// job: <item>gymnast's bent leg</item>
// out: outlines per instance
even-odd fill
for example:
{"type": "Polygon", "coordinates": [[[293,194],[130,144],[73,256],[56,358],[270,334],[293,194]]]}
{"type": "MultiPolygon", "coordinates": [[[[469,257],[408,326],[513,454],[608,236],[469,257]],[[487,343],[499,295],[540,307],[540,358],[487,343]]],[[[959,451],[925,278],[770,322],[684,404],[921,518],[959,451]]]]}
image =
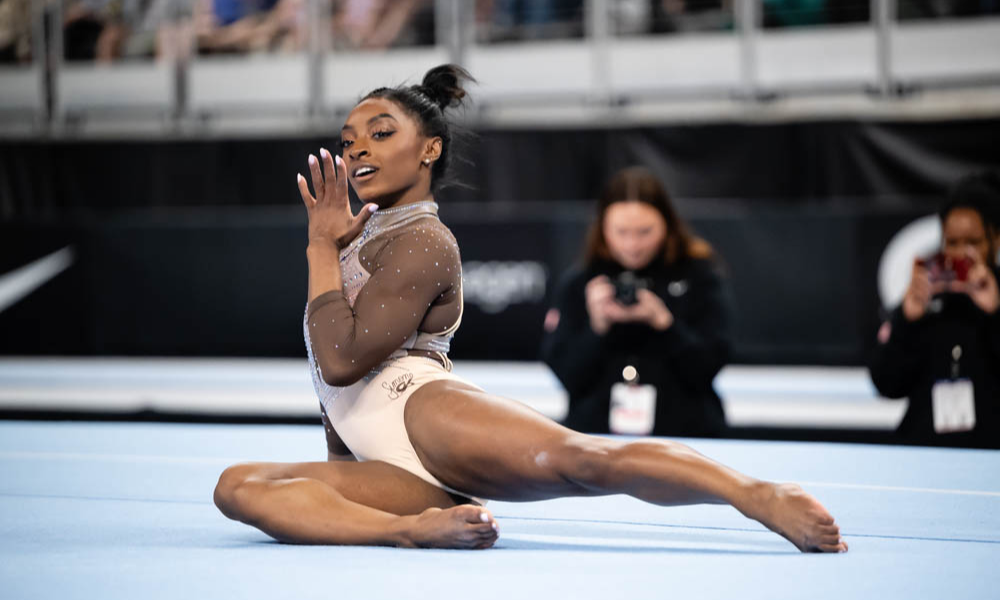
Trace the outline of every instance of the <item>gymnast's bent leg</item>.
{"type": "Polygon", "coordinates": [[[424,466],[444,484],[469,495],[501,500],[524,501],[570,496],[596,496],[622,493],[663,506],[703,503],[726,503],[788,539],[802,551],[840,552],[847,549],[833,518],[817,500],[794,485],[779,485],[751,478],[716,462],[679,443],[655,439],[626,442],[586,435],[567,429],[520,403],[492,396],[462,382],[443,380],[426,384],[412,394],[406,405],[405,420],[408,434],[424,466]]]}
{"type": "Polygon", "coordinates": [[[491,515],[482,507],[470,504],[458,505],[451,495],[408,472],[383,462],[331,462],[321,463],[250,463],[231,466],[222,473],[214,494],[215,503],[225,516],[253,526],[279,541],[304,544],[380,545],[411,547],[487,548],[496,541],[498,528],[491,515]]]}

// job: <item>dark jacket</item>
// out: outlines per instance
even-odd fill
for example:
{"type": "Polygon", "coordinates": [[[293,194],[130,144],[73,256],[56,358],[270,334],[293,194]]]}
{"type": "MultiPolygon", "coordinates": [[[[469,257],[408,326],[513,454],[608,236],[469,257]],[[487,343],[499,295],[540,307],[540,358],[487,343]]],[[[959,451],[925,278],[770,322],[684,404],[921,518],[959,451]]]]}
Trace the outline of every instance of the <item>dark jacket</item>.
{"type": "Polygon", "coordinates": [[[636,275],[651,282],[650,290],[662,299],[674,316],[674,324],[662,333],[644,324],[616,324],[602,337],[591,329],[585,301],[585,286],[595,275],[604,274],[614,280],[623,268],[610,262],[568,272],[558,286],[553,305],[560,313],[559,325],[543,339],[542,356],[568,391],[570,399],[569,413],[564,423],[569,427],[583,432],[604,433],[609,432],[610,391],[613,384],[621,382],[623,367],[633,365],[638,371],[641,384],[653,384],[657,389],[654,435],[717,436],[725,432],[725,419],[720,399],[713,388],[713,378],[726,363],[731,351],[730,332],[730,300],[718,270],[713,262],[705,260],[689,260],[669,266],[657,261],[636,275]]]}
{"type": "Polygon", "coordinates": [[[878,345],[868,366],[873,382],[882,395],[891,398],[909,398],[909,406],[897,432],[902,441],[916,444],[1000,448],[1000,311],[992,315],[986,314],[965,294],[941,294],[934,302],[940,301],[940,311],[929,312],[916,322],[907,322],[900,307],[891,314],[889,340],[878,345]],[[939,434],[935,432],[933,423],[932,388],[937,381],[950,380],[955,376],[971,380],[975,396],[976,427],[970,432],[939,434]],[[956,363],[952,358],[955,346],[961,347],[961,357],[956,363]]]}

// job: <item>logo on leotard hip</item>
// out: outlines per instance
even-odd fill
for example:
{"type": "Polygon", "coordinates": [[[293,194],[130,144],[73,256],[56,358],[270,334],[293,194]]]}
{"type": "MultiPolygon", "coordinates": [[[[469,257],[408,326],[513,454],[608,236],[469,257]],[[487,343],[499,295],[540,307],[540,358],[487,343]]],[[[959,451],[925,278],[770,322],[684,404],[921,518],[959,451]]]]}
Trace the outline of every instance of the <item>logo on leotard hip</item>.
{"type": "Polygon", "coordinates": [[[382,382],[381,386],[388,391],[388,395],[390,399],[398,399],[403,392],[409,387],[412,382],[413,377],[412,373],[407,372],[403,375],[397,377],[390,382],[382,382]]]}

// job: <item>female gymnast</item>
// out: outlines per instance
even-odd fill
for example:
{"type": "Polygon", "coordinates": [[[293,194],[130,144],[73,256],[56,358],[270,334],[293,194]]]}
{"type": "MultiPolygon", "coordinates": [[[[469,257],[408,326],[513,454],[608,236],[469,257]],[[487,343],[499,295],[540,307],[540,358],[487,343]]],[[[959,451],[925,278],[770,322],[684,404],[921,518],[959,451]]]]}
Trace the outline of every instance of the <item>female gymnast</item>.
{"type": "Polygon", "coordinates": [[[563,427],[522,404],[493,396],[452,374],[447,352],[462,315],[461,263],[455,239],[438,218],[432,191],[441,183],[454,148],[444,110],[462,103],[467,72],[451,64],[429,70],[420,86],[375,89],[352,110],[341,132],[342,159],[323,149],[308,160],[314,194],[301,174],[297,184],[308,213],[308,300],[304,322],[305,339],[328,441],[328,462],[292,464],[262,463],[234,465],[222,473],[213,498],[224,515],[251,525],[282,542],[311,544],[386,545],[409,547],[490,548],[498,538],[499,526],[478,498],[512,501],[625,494],[663,506],[703,503],[728,504],[786,538],[802,551],[841,552],[848,550],[832,517],[818,501],[795,485],[769,483],[738,473],[681,444],[659,439],[627,441],[583,435],[563,427]],[[348,181],[366,204],[356,216],[349,206],[348,181]]]}

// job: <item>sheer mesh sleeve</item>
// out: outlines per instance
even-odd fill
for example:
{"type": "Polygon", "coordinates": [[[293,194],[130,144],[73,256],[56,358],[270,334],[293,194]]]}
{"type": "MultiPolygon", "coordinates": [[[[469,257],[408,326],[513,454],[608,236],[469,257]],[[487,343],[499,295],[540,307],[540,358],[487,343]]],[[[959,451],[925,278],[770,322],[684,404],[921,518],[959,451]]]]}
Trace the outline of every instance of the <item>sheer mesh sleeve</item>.
{"type": "Polygon", "coordinates": [[[323,380],[329,385],[342,387],[356,382],[402,346],[416,332],[442,333],[455,326],[461,315],[461,264],[457,245],[446,228],[434,223],[414,226],[395,235],[384,244],[371,243],[362,250],[361,263],[371,275],[352,306],[341,290],[330,291],[315,298],[307,307],[307,323],[312,352],[323,380]]]}

